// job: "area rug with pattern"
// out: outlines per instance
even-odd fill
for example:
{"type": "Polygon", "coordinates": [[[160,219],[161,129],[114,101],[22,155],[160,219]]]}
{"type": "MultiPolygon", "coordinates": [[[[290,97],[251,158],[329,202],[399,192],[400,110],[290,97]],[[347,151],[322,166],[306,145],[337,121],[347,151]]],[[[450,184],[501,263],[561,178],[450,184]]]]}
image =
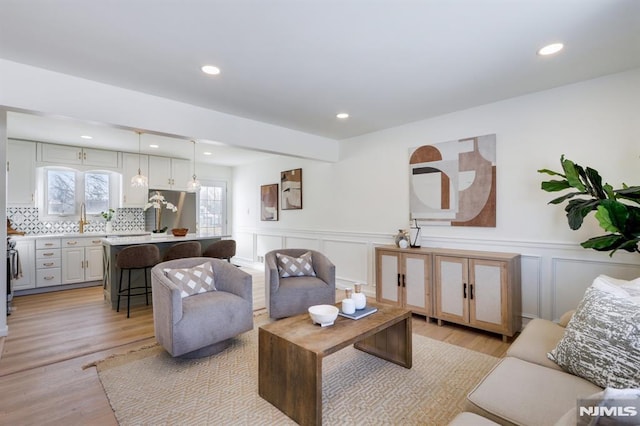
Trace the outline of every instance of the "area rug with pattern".
{"type": "MultiPolygon", "coordinates": [[[[264,322],[262,315],[256,319],[256,328],[236,338],[231,346],[221,353],[205,358],[194,360],[174,359],[157,345],[126,354],[118,355],[96,363],[99,377],[118,421],[122,425],[272,425],[295,424],[292,420],[258,395],[258,326],[264,322]]],[[[467,392],[497,363],[498,358],[414,334],[413,339],[413,368],[406,369],[350,347],[334,353],[323,360],[323,425],[359,424],[424,425],[447,425],[462,409],[467,392]]]]}

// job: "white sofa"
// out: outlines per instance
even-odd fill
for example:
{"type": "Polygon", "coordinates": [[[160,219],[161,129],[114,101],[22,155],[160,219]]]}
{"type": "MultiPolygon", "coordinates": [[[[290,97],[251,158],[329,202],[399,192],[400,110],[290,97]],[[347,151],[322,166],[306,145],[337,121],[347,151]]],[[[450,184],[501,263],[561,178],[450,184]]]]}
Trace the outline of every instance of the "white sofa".
{"type": "Polygon", "coordinates": [[[543,426],[550,425],[576,425],[577,400],[604,395],[602,381],[588,377],[595,358],[589,358],[593,354],[587,353],[582,361],[588,380],[567,372],[547,356],[561,341],[575,351],[584,344],[588,347],[580,349],[585,352],[570,354],[577,359],[591,347],[603,346],[612,356],[607,359],[608,354],[599,347],[596,355],[604,355],[604,361],[600,360],[600,365],[608,365],[601,369],[607,371],[616,388],[625,387],[638,388],[640,381],[640,327],[634,325],[640,322],[640,279],[628,282],[601,276],[594,281],[577,310],[566,313],[558,323],[542,319],[533,319],[525,328],[510,347],[506,355],[481,381],[467,396],[465,411],[455,418],[451,426],[486,424],[543,426]],[[626,309],[613,309],[608,300],[601,302],[597,297],[595,304],[587,295],[604,294],[601,299],[614,298],[616,303],[626,304],[626,309]],[[624,346],[624,360],[607,344],[624,340],[631,347],[624,346]],[[622,332],[616,336],[618,323],[629,323],[620,327],[622,332]],[[620,379],[620,370],[629,373],[620,379]],[[616,318],[615,314],[622,312],[625,316],[616,318]],[[580,322],[590,324],[582,329],[580,322]],[[601,319],[611,314],[612,318],[601,319]],[[611,341],[604,342],[611,335],[611,341]],[[627,386],[620,386],[620,380],[627,386]],[[622,368],[613,364],[622,364],[622,368]]]}

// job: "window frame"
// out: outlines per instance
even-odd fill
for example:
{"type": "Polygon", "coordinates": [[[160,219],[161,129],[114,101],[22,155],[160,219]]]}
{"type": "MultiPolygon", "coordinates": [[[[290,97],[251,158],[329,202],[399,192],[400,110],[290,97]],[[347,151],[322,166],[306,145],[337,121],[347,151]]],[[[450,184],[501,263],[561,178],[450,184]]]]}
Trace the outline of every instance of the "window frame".
{"type": "MultiPolygon", "coordinates": [[[[56,166],[42,166],[37,168],[36,172],[38,185],[37,190],[37,206],[39,210],[40,220],[54,222],[61,221],[80,220],[80,207],[81,203],[86,203],[86,180],[85,176],[90,173],[105,174],[109,176],[109,204],[107,208],[117,209],[120,196],[120,182],[122,178],[121,174],[112,170],[94,169],[80,170],[72,167],[56,166]],[[50,214],[48,208],[48,171],[57,171],[73,172],[75,175],[75,185],[74,208],[73,213],[65,214],[50,214]]],[[[86,214],[88,219],[100,218],[100,212],[86,214]]]]}

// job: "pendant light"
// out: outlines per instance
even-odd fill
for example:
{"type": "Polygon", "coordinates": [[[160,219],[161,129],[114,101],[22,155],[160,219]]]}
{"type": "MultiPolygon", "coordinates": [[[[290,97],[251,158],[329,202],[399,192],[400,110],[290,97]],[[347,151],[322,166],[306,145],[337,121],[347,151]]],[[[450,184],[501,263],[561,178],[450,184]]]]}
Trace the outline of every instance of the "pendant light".
{"type": "Polygon", "coordinates": [[[192,139],[193,147],[193,172],[192,179],[188,181],[187,185],[188,191],[193,192],[195,192],[199,190],[201,185],[196,176],[195,165],[196,158],[195,151],[195,146],[196,142],[192,139]]]}
{"type": "Polygon", "coordinates": [[[138,156],[139,164],[138,171],[137,175],[133,176],[131,180],[131,187],[148,187],[148,178],[141,173],[141,132],[137,130],[138,137],[139,151],[138,156]]]}

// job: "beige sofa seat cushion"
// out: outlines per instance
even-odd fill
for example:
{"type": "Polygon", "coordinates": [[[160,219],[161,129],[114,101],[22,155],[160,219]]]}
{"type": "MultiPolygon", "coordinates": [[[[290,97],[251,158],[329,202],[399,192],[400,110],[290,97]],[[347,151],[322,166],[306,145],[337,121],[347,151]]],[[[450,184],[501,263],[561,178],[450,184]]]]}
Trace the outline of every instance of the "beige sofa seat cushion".
{"type": "Polygon", "coordinates": [[[547,353],[554,349],[565,334],[565,328],[558,325],[550,321],[541,319],[532,319],[527,325],[508,350],[506,356],[513,357],[546,367],[558,370],[563,369],[547,357],[547,353]]]}
{"type": "Polygon", "coordinates": [[[602,389],[585,380],[567,373],[511,357],[506,357],[470,392],[467,398],[465,410],[482,416],[504,425],[526,425],[537,426],[552,425],[570,409],[576,407],[577,399],[586,397],[602,390],[602,389]]]}
{"type": "Polygon", "coordinates": [[[462,412],[457,415],[447,426],[495,426],[500,425],[486,418],[473,413],[467,412],[462,412]]]}

